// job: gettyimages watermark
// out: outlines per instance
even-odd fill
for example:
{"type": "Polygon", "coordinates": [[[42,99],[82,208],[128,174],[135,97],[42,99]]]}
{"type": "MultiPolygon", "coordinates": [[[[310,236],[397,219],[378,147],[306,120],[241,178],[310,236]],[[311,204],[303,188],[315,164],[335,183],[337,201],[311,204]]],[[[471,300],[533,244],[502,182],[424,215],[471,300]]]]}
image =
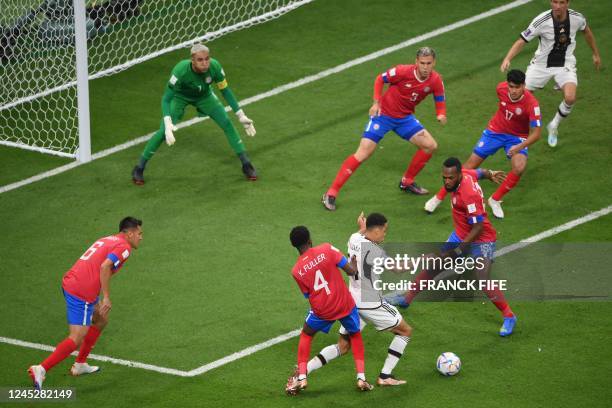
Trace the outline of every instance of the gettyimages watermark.
{"type": "Polygon", "coordinates": [[[612,243],[535,243],[527,245],[523,243],[480,243],[460,246],[456,243],[388,243],[381,245],[367,242],[351,250],[360,255],[355,259],[359,265],[361,281],[355,285],[362,302],[379,302],[384,295],[414,291],[419,292],[418,300],[443,301],[469,301],[483,298],[485,291],[501,291],[507,298],[525,300],[612,300],[612,243]]]}

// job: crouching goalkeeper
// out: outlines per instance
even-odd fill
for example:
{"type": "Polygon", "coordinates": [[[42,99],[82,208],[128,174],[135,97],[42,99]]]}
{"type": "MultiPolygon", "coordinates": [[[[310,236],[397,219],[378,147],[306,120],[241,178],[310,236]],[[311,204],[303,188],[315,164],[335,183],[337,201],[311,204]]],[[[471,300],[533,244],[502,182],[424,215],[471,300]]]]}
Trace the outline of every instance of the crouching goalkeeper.
{"type": "Polygon", "coordinates": [[[164,140],[171,147],[175,142],[175,125],[182,119],[185,109],[188,105],[193,105],[200,116],[210,116],[222,129],[231,147],[238,156],[242,164],[242,170],[248,180],[257,180],[257,174],[246,153],[245,147],[222,104],[212,90],[210,85],[214,82],[225,99],[237,116],[239,121],[243,126],[247,135],[255,136],[256,132],[252,120],[248,118],[239,105],[232,91],[228,86],[222,66],[217,60],[211,58],[209,48],[201,44],[195,44],[191,49],[191,60],[186,59],[178,63],[173,69],[162,99],[162,106],[163,118],[160,128],[151,138],[146,145],[139,162],[132,171],[133,182],[138,185],[144,184],[144,171],[147,163],[152,157],[164,140]]]}

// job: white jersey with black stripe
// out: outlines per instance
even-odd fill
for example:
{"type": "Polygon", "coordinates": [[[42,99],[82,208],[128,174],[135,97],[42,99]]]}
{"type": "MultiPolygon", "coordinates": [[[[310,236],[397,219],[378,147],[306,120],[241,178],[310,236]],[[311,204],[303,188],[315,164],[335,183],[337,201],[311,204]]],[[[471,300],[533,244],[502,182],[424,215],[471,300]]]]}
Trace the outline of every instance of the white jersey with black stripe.
{"type": "Polygon", "coordinates": [[[388,257],[384,249],[375,243],[369,240],[358,232],[351,235],[348,244],[348,253],[350,258],[356,257],[358,271],[356,275],[349,277],[349,290],[356,304],[359,309],[374,309],[380,307],[383,302],[382,291],[374,289],[374,282],[378,281],[382,282],[381,275],[376,273],[374,269],[375,263],[379,265],[388,257]]]}
{"type": "Polygon", "coordinates": [[[571,9],[568,10],[569,22],[569,35],[566,29],[566,25],[561,25],[554,20],[551,9],[542,13],[534,18],[527,29],[520,34],[521,38],[527,42],[539,37],[539,45],[531,62],[533,64],[549,67],[551,59],[551,54],[557,53],[560,60],[560,64],[555,66],[563,66],[574,69],[576,65],[576,59],[574,55],[574,51],[576,46],[576,32],[585,30],[587,25],[586,19],[582,14],[571,9]]]}

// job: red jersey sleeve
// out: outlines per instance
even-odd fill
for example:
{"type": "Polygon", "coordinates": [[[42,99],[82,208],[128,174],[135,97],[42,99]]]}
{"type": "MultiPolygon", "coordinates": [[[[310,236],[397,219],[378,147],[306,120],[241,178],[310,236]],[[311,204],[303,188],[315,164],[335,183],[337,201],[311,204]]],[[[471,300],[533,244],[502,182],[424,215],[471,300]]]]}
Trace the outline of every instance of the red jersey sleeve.
{"type": "Polygon", "coordinates": [[[483,204],[483,200],[481,195],[477,192],[473,191],[464,196],[463,198],[466,210],[467,222],[471,225],[479,222],[483,222],[485,218],[486,213],[483,204]]]}
{"type": "Polygon", "coordinates": [[[342,252],[330,244],[326,244],[326,252],[329,256],[329,258],[333,263],[334,265],[339,266],[345,257],[344,256],[342,252]]]}
{"type": "Polygon", "coordinates": [[[529,113],[530,127],[534,128],[535,127],[541,127],[541,114],[539,104],[536,98],[532,96],[531,95],[529,106],[529,113]]]}
{"type": "Polygon", "coordinates": [[[443,81],[441,76],[437,75],[432,88],[436,111],[436,115],[442,115],[446,116],[446,112],[445,93],[443,81]]]}
{"type": "Polygon", "coordinates": [[[405,79],[407,72],[409,71],[408,66],[398,65],[388,70],[381,74],[383,82],[389,84],[394,84],[401,81],[401,80],[405,79]]]}
{"type": "Polygon", "coordinates": [[[131,248],[127,243],[122,243],[115,246],[112,250],[106,257],[113,262],[113,271],[115,272],[119,270],[127,260],[131,253],[131,248]]]}

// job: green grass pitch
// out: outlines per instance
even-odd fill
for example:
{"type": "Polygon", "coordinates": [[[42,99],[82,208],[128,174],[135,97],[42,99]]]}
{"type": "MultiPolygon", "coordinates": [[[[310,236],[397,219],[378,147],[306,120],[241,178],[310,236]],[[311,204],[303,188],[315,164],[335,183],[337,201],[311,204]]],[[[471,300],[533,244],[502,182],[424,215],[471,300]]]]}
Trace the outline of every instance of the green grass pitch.
{"type": "MultiPolygon", "coordinates": [[[[508,48],[536,14],[548,7],[549,1],[539,0],[245,107],[259,131],[254,139],[243,137],[261,177],[256,183],[246,183],[221,131],[210,120],[178,131],[175,147],[162,146],[147,168],[145,187],[132,186],[129,174],[144,145],[137,146],[39,182],[0,195],[0,336],[54,346],[66,336],[64,303],[60,291],[61,276],[94,239],[114,232],[118,220],[129,213],[144,219],[144,240],[127,265],[112,281],[112,319],[92,353],[187,371],[300,327],[308,307],[289,273],[297,254],[287,241],[290,228],[300,223],[310,227],[315,242],[328,241],[343,249],[360,211],[384,213],[390,221],[388,242],[444,241],[453,227],[446,205],[429,217],[421,210],[426,199],[402,193],[396,186],[416,148],[388,134],[375,155],[357,171],[339,195],[337,213],[324,212],[319,201],[344,158],[355,150],[367,118],[375,75],[394,64],[411,62],[419,45],[431,45],[439,54],[437,69],[445,78],[449,122],[445,128],[436,123],[432,100],[423,101],[416,114],[438,141],[439,149],[419,177],[419,183],[432,190],[440,186],[439,163],[451,154],[465,160],[496,107],[495,85],[505,77],[497,69],[508,48]]],[[[342,406],[605,407],[612,401],[609,379],[612,358],[609,287],[604,281],[605,301],[512,301],[519,320],[515,335],[503,340],[497,334],[501,317],[489,302],[417,302],[403,315],[414,328],[414,336],[394,373],[408,382],[407,386],[361,394],[354,389],[353,360],[347,355],[310,376],[309,388],[296,399],[285,396],[282,389],[297,355],[296,337],[196,377],[185,378],[102,362],[102,373],[77,379],[68,375],[69,359],[49,372],[45,387],[75,387],[78,400],[65,406],[231,407],[342,406]],[[462,357],[462,373],[446,379],[433,370],[436,356],[450,350],[462,357]]],[[[506,3],[501,0],[440,2],[319,0],[268,23],[222,37],[210,44],[213,55],[223,63],[229,82],[240,100],[506,3]]],[[[610,127],[612,39],[609,5],[599,0],[572,0],[572,7],[585,14],[598,42],[604,67],[599,73],[592,68],[589,48],[580,34],[577,47],[579,77],[578,102],[570,118],[562,124],[558,147],[550,149],[544,139],[531,148],[526,176],[505,201],[506,220],[493,220],[501,242],[515,242],[612,204],[610,127]]],[[[99,151],[156,130],[159,124],[161,92],[170,69],[186,52],[171,53],[90,84],[93,149],[99,151]]],[[[61,159],[0,146],[0,185],[8,184],[69,162],[61,159]]],[[[29,387],[26,368],[44,359],[46,352],[0,343],[0,387],[29,387]]],[[[612,241],[612,214],[549,238],[555,243],[608,243],[612,241]]],[[[367,378],[374,380],[384,360],[391,334],[364,330],[367,378]]],[[[537,93],[545,121],[550,121],[562,96],[550,88],[537,93]]],[[[524,70],[536,47],[530,43],[512,65],[524,70]]],[[[336,340],[334,328],[332,334],[316,336],[312,353],[336,340]]],[[[508,162],[499,154],[485,163],[488,168],[508,169],[508,162]]],[[[492,193],[492,184],[482,183],[486,194],[492,193]]]]}

